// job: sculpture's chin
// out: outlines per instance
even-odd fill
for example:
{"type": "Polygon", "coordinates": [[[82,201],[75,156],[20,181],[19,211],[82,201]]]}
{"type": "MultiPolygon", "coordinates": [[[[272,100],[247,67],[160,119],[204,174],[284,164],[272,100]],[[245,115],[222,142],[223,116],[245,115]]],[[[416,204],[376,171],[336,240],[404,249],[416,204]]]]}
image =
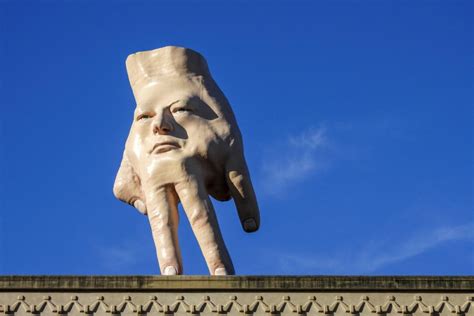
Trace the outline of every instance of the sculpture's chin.
{"type": "Polygon", "coordinates": [[[196,147],[178,148],[171,145],[169,146],[160,146],[147,155],[147,158],[139,161],[140,168],[140,177],[145,187],[152,188],[157,188],[161,186],[187,181],[190,175],[195,175],[203,181],[209,195],[220,201],[228,201],[231,197],[229,189],[225,179],[225,171],[221,163],[222,157],[214,155],[215,151],[210,151],[196,147]]]}
{"type": "Polygon", "coordinates": [[[152,187],[157,187],[181,181],[186,176],[186,171],[184,167],[186,159],[181,155],[177,155],[178,150],[169,150],[164,152],[155,154],[150,154],[147,158],[140,163],[140,175],[145,186],[152,187]]]}

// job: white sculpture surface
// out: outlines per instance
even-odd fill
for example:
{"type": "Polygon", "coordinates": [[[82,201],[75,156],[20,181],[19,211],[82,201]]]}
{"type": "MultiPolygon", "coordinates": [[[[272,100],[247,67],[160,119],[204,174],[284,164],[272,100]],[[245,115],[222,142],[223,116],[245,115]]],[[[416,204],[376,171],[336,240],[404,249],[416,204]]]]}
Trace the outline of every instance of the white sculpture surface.
{"type": "Polygon", "coordinates": [[[212,275],[234,275],[233,265],[223,240],[209,195],[220,201],[234,200],[243,228],[247,232],[255,232],[260,226],[259,209],[244,156],[241,134],[228,101],[211,76],[205,60],[199,53],[189,49],[171,46],[130,55],[126,62],[129,78],[137,105],[121,163],[114,185],[114,193],[117,198],[132,205],[142,213],[148,216],[157,253],[161,273],[166,275],[183,274],[183,267],[177,234],[178,226],[178,202],[182,204],[212,275]]]}

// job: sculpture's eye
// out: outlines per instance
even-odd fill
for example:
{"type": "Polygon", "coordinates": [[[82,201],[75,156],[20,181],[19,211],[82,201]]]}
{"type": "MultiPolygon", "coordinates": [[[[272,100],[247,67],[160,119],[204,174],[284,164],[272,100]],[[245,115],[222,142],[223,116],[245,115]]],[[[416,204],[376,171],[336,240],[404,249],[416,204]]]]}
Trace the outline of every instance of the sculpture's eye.
{"type": "Polygon", "coordinates": [[[144,120],[148,119],[153,117],[153,115],[149,113],[144,113],[139,115],[138,115],[136,119],[137,121],[144,120]]]}
{"type": "Polygon", "coordinates": [[[193,111],[189,108],[183,107],[177,107],[173,109],[172,108],[172,113],[182,113],[191,112],[193,111]]]}

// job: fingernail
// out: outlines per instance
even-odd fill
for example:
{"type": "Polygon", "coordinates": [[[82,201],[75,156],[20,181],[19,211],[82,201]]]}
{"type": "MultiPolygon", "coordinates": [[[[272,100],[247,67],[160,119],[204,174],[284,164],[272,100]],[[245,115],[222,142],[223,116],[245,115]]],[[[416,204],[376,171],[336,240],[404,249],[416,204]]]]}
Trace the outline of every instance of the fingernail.
{"type": "Polygon", "coordinates": [[[257,226],[256,222],[253,218],[249,218],[251,219],[248,219],[243,222],[244,230],[248,232],[252,232],[257,230],[257,226]]]}
{"type": "Polygon", "coordinates": [[[144,214],[148,213],[146,211],[146,207],[144,203],[140,200],[136,200],[133,205],[136,209],[140,211],[140,213],[144,214]]]}
{"type": "Polygon", "coordinates": [[[214,275],[228,275],[228,274],[225,268],[217,268],[216,270],[215,268],[214,275]]]}
{"type": "Polygon", "coordinates": [[[175,267],[171,266],[167,266],[164,270],[164,275],[177,275],[177,271],[175,267]]]}

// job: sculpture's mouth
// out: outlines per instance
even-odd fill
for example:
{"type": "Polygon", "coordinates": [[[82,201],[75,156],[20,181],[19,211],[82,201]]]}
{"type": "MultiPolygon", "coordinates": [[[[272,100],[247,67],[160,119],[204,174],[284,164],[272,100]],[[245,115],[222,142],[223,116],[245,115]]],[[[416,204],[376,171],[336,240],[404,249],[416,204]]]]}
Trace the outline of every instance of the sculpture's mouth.
{"type": "Polygon", "coordinates": [[[179,149],[180,147],[178,143],[177,142],[167,141],[168,142],[163,142],[157,143],[155,144],[150,152],[150,154],[158,154],[166,152],[173,150],[179,149]]]}

